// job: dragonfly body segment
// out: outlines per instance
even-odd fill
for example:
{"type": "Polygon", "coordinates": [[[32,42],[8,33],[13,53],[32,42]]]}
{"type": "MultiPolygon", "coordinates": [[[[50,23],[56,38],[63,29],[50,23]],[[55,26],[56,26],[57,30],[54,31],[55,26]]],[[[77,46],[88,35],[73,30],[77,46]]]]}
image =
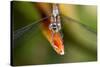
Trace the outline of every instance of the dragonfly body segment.
{"type": "Polygon", "coordinates": [[[53,31],[55,34],[55,32],[59,32],[61,29],[61,25],[60,20],[59,11],[57,5],[58,4],[53,4],[53,9],[52,13],[53,11],[51,18],[51,22],[49,26],[49,29],[53,31]]]}
{"type": "Polygon", "coordinates": [[[64,49],[63,40],[60,33],[59,32],[57,33],[51,34],[53,35],[52,40],[52,45],[55,51],[60,55],[64,55],[64,49]]]}

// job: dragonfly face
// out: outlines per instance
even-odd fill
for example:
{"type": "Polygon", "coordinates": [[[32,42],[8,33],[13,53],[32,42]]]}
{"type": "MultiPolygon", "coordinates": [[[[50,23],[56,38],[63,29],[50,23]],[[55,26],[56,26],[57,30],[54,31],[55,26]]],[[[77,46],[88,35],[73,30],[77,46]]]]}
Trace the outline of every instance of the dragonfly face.
{"type": "Polygon", "coordinates": [[[52,23],[49,25],[49,29],[53,31],[53,33],[55,33],[59,32],[61,28],[61,24],[59,23],[53,22],[55,23],[52,23]]]}

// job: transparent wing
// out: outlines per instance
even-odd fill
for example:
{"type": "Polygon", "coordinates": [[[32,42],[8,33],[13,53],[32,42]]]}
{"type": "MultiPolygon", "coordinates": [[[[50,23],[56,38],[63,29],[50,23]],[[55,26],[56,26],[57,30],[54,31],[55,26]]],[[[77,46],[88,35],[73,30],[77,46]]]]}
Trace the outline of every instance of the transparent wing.
{"type": "Polygon", "coordinates": [[[83,27],[85,27],[83,28],[95,34],[97,33],[97,32],[91,29],[90,28],[90,27],[82,23],[81,22],[71,18],[62,14],[61,13],[61,18],[67,21],[68,23],[72,22],[73,24],[73,22],[78,24],[82,26],[83,27]]]}
{"type": "Polygon", "coordinates": [[[28,25],[17,30],[13,33],[13,39],[18,39],[18,38],[22,36],[20,35],[22,35],[26,32],[30,30],[32,30],[33,27],[36,27],[36,24],[41,23],[41,21],[42,21],[49,18],[51,16],[46,16],[48,17],[43,18],[32,23],[28,25]]]}
{"type": "MultiPolygon", "coordinates": [[[[43,18],[32,23],[28,25],[17,30],[13,33],[13,39],[17,39],[26,32],[30,30],[38,23],[39,23],[44,20],[49,18],[51,16],[46,16],[48,17],[43,18]]],[[[62,14],[61,13],[61,17],[65,20],[69,22],[67,23],[72,22],[74,22],[79,24],[87,30],[91,32],[96,34],[97,32],[91,29],[86,25],[81,23],[80,22],[69,17],[62,14]]]]}

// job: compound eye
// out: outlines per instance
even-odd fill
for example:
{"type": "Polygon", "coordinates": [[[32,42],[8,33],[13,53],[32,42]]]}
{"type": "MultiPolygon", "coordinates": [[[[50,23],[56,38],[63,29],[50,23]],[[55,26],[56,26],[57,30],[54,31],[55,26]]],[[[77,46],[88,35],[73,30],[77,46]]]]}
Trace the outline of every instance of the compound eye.
{"type": "Polygon", "coordinates": [[[58,22],[58,26],[61,26],[60,22],[59,24],[58,22]]]}
{"type": "Polygon", "coordinates": [[[53,24],[52,26],[55,27],[57,26],[53,24]]]}

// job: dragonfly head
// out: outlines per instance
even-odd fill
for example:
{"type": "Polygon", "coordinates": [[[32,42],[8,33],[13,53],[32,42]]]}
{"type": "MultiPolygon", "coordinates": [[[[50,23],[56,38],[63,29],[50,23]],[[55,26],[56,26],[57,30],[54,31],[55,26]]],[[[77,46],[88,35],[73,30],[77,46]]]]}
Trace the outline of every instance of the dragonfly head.
{"type": "Polygon", "coordinates": [[[59,32],[61,28],[61,27],[60,23],[55,23],[57,22],[53,23],[52,22],[49,26],[49,29],[53,31],[54,32],[59,32]]]}

